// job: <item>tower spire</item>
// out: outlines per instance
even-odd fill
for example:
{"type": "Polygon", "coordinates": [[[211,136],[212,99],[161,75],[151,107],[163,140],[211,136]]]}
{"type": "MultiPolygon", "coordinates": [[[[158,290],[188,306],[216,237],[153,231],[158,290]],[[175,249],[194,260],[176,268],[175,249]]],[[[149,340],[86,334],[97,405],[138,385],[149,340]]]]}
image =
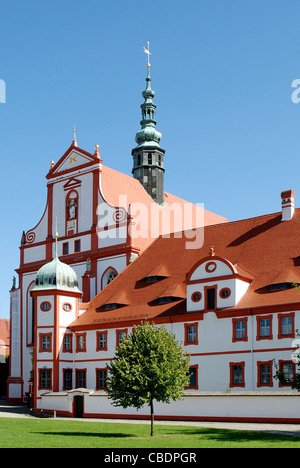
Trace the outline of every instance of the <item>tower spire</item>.
{"type": "Polygon", "coordinates": [[[155,117],[156,109],[156,105],[153,101],[155,94],[151,87],[150,62],[150,45],[148,41],[148,48],[144,47],[144,51],[148,56],[147,67],[146,88],[142,94],[144,101],[141,105],[142,120],[140,121],[141,129],[136,134],[135,140],[138,146],[132,150],[133,161],[133,169],[132,171],[134,178],[138,179],[151,197],[159,204],[164,204],[164,171],[163,162],[165,150],[160,147],[160,142],[162,135],[156,128],[156,122],[155,117]]]}

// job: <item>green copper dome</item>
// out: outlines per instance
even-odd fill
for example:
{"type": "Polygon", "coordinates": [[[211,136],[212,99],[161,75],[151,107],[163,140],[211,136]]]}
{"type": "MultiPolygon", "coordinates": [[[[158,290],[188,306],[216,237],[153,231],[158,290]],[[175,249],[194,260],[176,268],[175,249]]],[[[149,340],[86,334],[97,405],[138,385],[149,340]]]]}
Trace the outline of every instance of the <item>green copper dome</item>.
{"type": "Polygon", "coordinates": [[[60,261],[57,254],[57,243],[55,249],[55,255],[54,259],[50,262],[42,266],[37,273],[35,281],[35,285],[32,291],[41,290],[56,289],[68,291],[79,292],[77,276],[74,270],[68,265],[60,261]]]}
{"type": "Polygon", "coordinates": [[[142,94],[145,100],[145,102],[141,105],[142,115],[141,126],[141,130],[136,133],[136,137],[135,139],[138,144],[138,147],[145,146],[155,146],[159,147],[159,144],[162,137],[162,134],[156,130],[155,126],[156,126],[155,114],[156,106],[152,100],[155,94],[151,87],[150,66],[148,66],[147,78],[146,79],[147,85],[146,89],[142,94]]]}

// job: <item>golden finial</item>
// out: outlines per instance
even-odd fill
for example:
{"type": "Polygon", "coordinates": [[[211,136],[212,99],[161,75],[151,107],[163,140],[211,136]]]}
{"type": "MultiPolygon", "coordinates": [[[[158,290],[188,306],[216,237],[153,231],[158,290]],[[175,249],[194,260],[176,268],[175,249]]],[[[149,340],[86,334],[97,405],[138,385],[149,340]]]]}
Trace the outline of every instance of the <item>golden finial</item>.
{"type": "Polygon", "coordinates": [[[215,247],[211,246],[209,254],[211,256],[215,256],[215,253],[214,248],[215,247]]]}
{"type": "Polygon", "coordinates": [[[99,146],[97,143],[95,146],[95,151],[94,156],[98,158],[99,159],[101,159],[99,151],[99,146]]]}

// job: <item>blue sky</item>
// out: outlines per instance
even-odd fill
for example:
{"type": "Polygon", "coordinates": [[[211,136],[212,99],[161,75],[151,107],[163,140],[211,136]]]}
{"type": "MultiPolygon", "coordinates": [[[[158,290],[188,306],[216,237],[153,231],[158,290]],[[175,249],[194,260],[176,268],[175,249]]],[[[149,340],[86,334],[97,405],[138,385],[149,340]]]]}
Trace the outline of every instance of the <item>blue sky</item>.
{"type": "Polygon", "coordinates": [[[140,127],[140,106],[145,85],[147,56],[142,51],[150,40],[152,86],[156,93],[154,101],[157,105],[157,128],[163,135],[160,145],[166,149],[165,164],[165,189],[191,202],[204,204],[205,208],[234,220],[280,211],[280,192],[293,187],[296,194],[296,206],[300,206],[300,186],[298,168],[300,149],[300,105],[292,102],[292,81],[300,78],[300,0],[155,0],[144,2],[133,0],[8,0],[0,0],[0,79],[6,83],[6,103],[0,103],[1,210],[2,227],[1,232],[0,317],[9,317],[9,293],[15,268],[19,265],[19,246],[22,232],[34,227],[42,216],[46,201],[46,176],[50,160],[57,161],[70,145],[73,137],[72,128],[77,125],[78,144],[83,149],[93,152],[95,144],[99,144],[104,164],[131,175],[132,163],[131,150],[135,145],[135,134],[140,127]]]}

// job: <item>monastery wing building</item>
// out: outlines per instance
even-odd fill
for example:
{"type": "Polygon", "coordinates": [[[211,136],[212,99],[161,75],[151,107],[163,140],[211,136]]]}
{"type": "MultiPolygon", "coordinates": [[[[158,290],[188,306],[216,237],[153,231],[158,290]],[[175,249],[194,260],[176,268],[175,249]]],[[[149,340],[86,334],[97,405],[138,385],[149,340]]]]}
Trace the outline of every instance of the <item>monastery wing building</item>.
{"type": "Polygon", "coordinates": [[[227,222],[224,217],[209,212],[202,207],[187,202],[165,191],[164,186],[165,158],[165,150],[160,147],[161,133],[156,130],[156,106],[153,101],[154,93],[151,87],[150,66],[147,66],[146,88],[143,94],[144,101],[141,106],[141,127],[136,136],[137,146],[132,150],[133,176],[123,174],[104,165],[97,144],[93,154],[79,148],[75,133],[73,143],[55,164],[52,160],[47,177],[47,201],[44,213],[35,227],[23,233],[20,248],[20,264],[17,270],[19,281],[14,283],[11,292],[11,347],[10,376],[8,380],[8,400],[19,402],[24,401],[26,393],[33,391],[34,359],[34,352],[38,344],[35,337],[38,319],[35,315],[35,301],[32,292],[36,285],[37,273],[42,266],[52,261],[56,255],[66,264],[71,266],[77,277],[79,289],[82,293],[81,301],[88,302],[94,297],[119,274],[159,236],[184,229],[213,224],[227,222]],[[59,238],[55,239],[54,234],[57,230],[59,238]]]}
{"type": "Polygon", "coordinates": [[[188,248],[188,232],[174,233],[157,239],[98,294],[87,303],[80,302],[81,294],[74,269],[58,260],[56,239],[54,259],[39,269],[31,293],[34,303],[35,318],[32,391],[35,409],[76,417],[146,418],[150,410],[146,407],[138,411],[132,408],[122,409],[112,406],[106,395],[107,364],[114,358],[116,349],[124,337],[132,333],[135,326],[146,320],[159,326],[163,325],[175,335],[191,358],[189,375],[191,380],[185,391],[183,400],[168,404],[156,404],[155,417],[162,419],[285,422],[299,423],[300,419],[296,409],[299,404],[299,394],[274,379],[274,359],[289,378],[295,376],[297,360],[293,354],[300,322],[300,294],[294,283],[300,283],[300,235],[300,209],[294,209],[294,190],[282,192],[282,212],[239,221],[222,223],[205,227],[203,244],[198,249],[188,248]]]}

